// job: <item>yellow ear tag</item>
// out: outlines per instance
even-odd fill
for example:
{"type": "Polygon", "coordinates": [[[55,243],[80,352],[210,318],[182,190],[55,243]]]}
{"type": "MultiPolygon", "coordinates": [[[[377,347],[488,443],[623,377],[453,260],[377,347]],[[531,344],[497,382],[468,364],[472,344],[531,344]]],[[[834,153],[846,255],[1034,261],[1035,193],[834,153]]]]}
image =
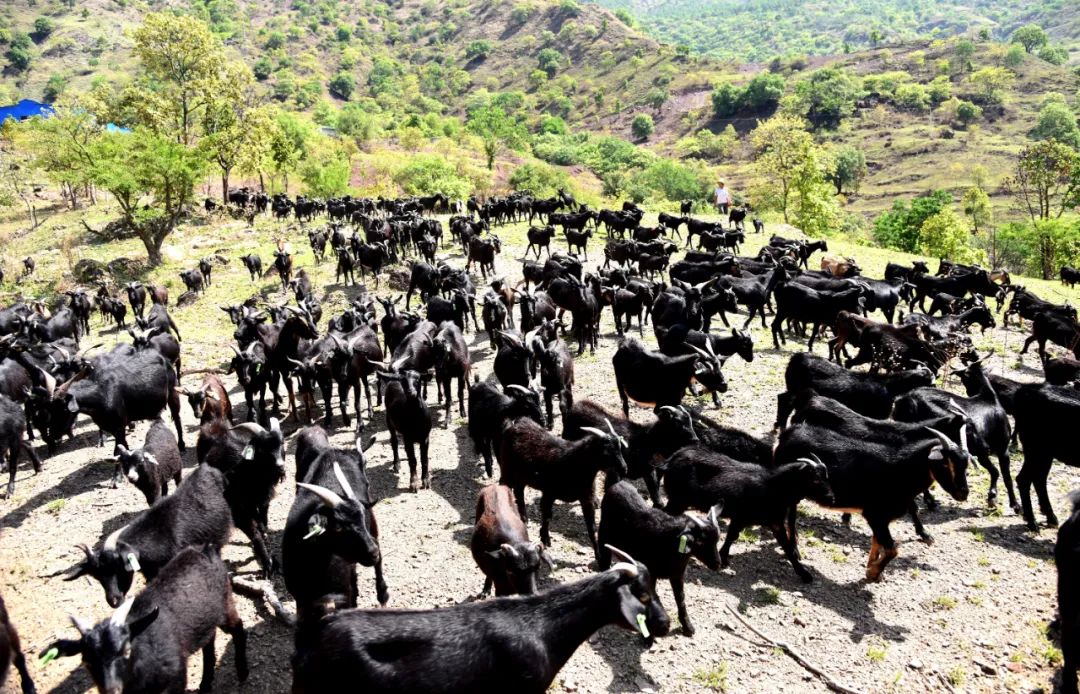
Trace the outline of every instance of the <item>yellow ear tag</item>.
{"type": "Polygon", "coordinates": [[[684,534],[680,536],[679,541],[679,548],[678,550],[680,554],[688,554],[690,551],[688,547],[688,536],[684,534]]]}
{"type": "Polygon", "coordinates": [[[244,448],[242,456],[246,460],[252,460],[254,457],[254,450],[253,446],[249,445],[244,448]]]}
{"type": "Polygon", "coordinates": [[[39,660],[39,666],[45,666],[53,660],[57,658],[59,654],[58,648],[55,647],[51,648],[42,655],[39,660]]]}

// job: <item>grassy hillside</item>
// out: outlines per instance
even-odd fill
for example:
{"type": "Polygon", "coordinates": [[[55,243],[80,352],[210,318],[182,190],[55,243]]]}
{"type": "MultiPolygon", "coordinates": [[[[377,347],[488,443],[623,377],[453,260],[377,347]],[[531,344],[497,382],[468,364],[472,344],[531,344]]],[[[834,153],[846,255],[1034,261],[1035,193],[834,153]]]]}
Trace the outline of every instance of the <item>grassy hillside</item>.
{"type": "Polygon", "coordinates": [[[1006,38],[1017,28],[1031,22],[1039,24],[1057,41],[1070,44],[1080,37],[1080,7],[1068,0],[896,0],[831,0],[823,3],[806,0],[598,0],[605,7],[628,10],[650,34],[665,42],[688,45],[695,50],[724,59],[757,62],[788,54],[828,55],[842,53],[846,47],[856,50],[871,47],[882,41],[893,43],[926,36],[943,37],[987,31],[991,37],[1006,38]]]}

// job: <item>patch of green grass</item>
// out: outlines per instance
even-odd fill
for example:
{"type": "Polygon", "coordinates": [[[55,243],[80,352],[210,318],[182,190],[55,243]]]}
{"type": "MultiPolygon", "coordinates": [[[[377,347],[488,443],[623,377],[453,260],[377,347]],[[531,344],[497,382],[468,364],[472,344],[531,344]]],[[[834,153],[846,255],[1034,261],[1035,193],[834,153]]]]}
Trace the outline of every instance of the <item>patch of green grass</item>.
{"type": "Polygon", "coordinates": [[[977,559],[977,564],[982,567],[990,566],[991,561],[984,555],[980,555],[977,559]]]}
{"type": "Polygon", "coordinates": [[[754,596],[755,602],[760,605],[776,605],[780,603],[781,590],[773,586],[763,586],[755,589],[754,596]]]}
{"type": "Polygon", "coordinates": [[[56,515],[65,507],[67,499],[63,498],[59,498],[52,501],[45,505],[46,512],[56,515]]]}
{"type": "Polygon", "coordinates": [[[1063,654],[1060,648],[1057,647],[1047,634],[1045,630],[1039,630],[1039,642],[1035,652],[1050,666],[1055,668],[1063,662],[1063,654]]]}
{"type": "Polygon", "coordinates": [[[971,604],[976,606],[980,606],[983,604],[983,600],[981,596],[975,595],[970,595],[966,597],[967,602],[971,604]]]}
{"type": "Polygon", "coordinates": [[[726,661],[721,661],[716,668],[709,670],[698,670],[692,675],[692,679],[698,684],[712,691],[727,692],[727,678],[728,666],[726,661]]]}
{"type": "Polygon", "coordinates": [[[840,550],[835,548],[829,549],[829,556],[832,561],[836,563],[841,564],[846,563],[848,559],[846,555],[840,550]]]}
{"type": "Polygon", "coordinates": [[[947,681],[954,687],[961,687],[966,680],[967,674],[964,668],[959,665],[948,672],[946,676],[947,681]]]}
{"type": "Polygon", "coordinates": [[[758,542],[760,538],[758,533],[755,529],[749,528],[744,528],[740,533],[738,539],[743,542],[754,543],[758,542]]]}
{"type": "Polygon", "coordinates": [[[943,596],[935,597],[932,603],[934,607],[947,610],[951,610],[955,608],[958,603],[957,599],[951,596],[943,596]]]}
{"type": "Polygon", "coordinates": [[[969,532],[973,540],[977,542],[985,542],[985,536],[983,530],[979,528],[973,526],[969,526],[966,530],[969,532]]]}
{"type": "Polygon", "coordinates": [[[879,663],[884,661],[887,655],[887,646],[881,642],[873,642],[868,647],[866,655],[869,660],[874,663],[879,663]]]}

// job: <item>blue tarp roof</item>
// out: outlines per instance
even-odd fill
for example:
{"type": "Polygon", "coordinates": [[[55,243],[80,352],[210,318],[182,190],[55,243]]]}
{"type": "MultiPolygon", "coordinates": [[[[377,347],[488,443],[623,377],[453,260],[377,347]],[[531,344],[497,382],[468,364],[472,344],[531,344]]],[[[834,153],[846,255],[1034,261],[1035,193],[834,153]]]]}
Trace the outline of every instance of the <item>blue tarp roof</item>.
{"type": "Polygon", "coordinates": [[[53,110],[49,105],[29,99],[24,99],[14,105],[0,107],[0,122],[13,118],[20,120],[40,115],[50,115],[53,110]]]}

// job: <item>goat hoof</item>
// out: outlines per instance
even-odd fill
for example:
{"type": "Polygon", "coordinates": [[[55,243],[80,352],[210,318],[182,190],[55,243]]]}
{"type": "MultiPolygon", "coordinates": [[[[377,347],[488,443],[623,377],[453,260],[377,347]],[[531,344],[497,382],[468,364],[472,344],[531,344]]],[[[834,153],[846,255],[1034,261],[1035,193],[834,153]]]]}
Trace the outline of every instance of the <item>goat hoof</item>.
{"type": "Polygon", "coordinates": [[[920,541],[929,546],[934,544],[934,540],[933,536],[927,533],[920,536],[920,541]]]}
{"type": "Polygon", "coordinates": [[[682,635],[689,638],[693,637],[695,633],[695,629],[691,626],[685,623],[682,627],[682,635]]]}
{"type": "Polygon", "coordinates": [[[422,483],[422,488],[425,489],[430,489],[432,488],[431,484],[431,480],[430,477],[424,477],[422,483]]]}
{"type": "Polygon", "coordinates": [[[420,489],[420,485],[418,481],[414,479],[410,483],[409,488],[411,493],[417,493],[420,489]]]}
{"type": "Polygon", "coordinates": [[[808,570],[804,569],[802,571],[798,571],[797,574],[803,583],[808,584],[812,583],[814,579],[811,573],[808,570]]]}

